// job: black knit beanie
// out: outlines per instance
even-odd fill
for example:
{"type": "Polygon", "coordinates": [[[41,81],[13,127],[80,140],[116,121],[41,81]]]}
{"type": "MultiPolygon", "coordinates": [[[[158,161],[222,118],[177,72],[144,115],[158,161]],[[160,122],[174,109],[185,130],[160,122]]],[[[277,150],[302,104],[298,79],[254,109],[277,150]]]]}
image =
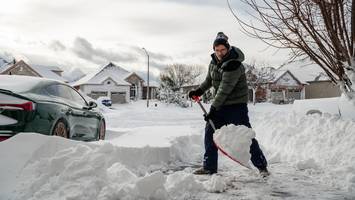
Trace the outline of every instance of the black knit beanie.
{"type": "Polygon", "coordinates": [[[228,41],[228,37],[222,32],[218,32],[218,33],[215,40],[214,41],[213,46],[213,50],[216,46],[220,45],[224,45],[228,50],[230,47],[230,45],[228,41]]]}

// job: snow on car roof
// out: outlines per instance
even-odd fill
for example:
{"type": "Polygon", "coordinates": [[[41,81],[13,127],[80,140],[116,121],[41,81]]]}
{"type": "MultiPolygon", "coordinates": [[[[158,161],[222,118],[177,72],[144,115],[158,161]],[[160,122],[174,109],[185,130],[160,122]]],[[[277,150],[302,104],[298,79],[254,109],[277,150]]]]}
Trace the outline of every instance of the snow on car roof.
{"type": "Polygon", "coordinates": [[[38,85],[38,84],[46,82],[59,82],[55,80],[37,77],[28,76],[14,75],[0,75],[0,89],[9,90],[13,92],[19,93],[28,91],[32,89],[38,85]]]}

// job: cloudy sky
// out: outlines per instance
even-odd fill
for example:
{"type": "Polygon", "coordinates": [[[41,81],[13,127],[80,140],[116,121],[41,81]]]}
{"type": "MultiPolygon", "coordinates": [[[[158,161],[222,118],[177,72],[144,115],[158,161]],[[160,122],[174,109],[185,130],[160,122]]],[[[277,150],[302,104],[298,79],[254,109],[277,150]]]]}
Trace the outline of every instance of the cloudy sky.
{"type": "MultiPolygon", "coordinates": [[[[286,52],[276,51],[272,49],[265,50],[266,46],[260,41],[249,38],[242,33],[234,18],[229,11],[225,0],[89,0],[66,0],[54,1],[32,0],[1,1],[0,12],[0,56],[7,57],[14,56],[18,59],[26,59],[30,64],[57,65],[66,69],[70,68],[79,67],[85,72],[91,71],[111,61],[130,70],[139,71],[146,71],[146,57],[141,47],[145,47],[151,55],[151,72],[155,75],[168,64],[173,63],[199,64],[207,67],[212,51],[212,43],[218,31],[222,31],[229,36],[230,43],[242,49],[245,53],[247,62],[253,60],[266,63],[276,67],[286,60],[286,52]]],[[[231,0],[233,8],[242,15],[245,10],[238,0],[231,0]]]]}

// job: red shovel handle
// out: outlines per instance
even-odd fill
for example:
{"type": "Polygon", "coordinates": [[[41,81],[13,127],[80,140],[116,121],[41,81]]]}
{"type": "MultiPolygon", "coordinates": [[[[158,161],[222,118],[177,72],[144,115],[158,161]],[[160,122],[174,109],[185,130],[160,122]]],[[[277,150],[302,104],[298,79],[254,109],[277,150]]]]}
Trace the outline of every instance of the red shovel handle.
{"type": "Polygon", "coordinates": [[[197,102],[200,102],[200,97],[198,96],[192,96],[192,98],[195,102],[199,103],[197,102]]]}

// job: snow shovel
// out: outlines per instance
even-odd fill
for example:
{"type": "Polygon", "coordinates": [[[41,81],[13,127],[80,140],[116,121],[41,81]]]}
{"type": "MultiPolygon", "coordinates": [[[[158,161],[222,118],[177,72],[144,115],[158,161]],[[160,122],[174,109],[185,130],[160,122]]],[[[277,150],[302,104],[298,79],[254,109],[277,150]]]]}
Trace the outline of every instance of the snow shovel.
{"type": "MultiPolygon", "coordinates": [[[[242,166],[247,168],[250,169],[251,169],[251,167],[244,164],[239,161],[235,158],[231,156],[218,145],[217,145],[215,141],[214,142],[214,143],[218,150],[219,150],[226,156],[232,160],[236,162],[242,166]]],[[[204,115],[207,115],[207,112],[203,105],[202,105],[200,97],[196,96],[193,96],[192,99],[196,102],[197,102],[200,107],[204,113],[204,115]]],[[[216,131],[216,128],[212,120],[210,119],[208,119],[208,123],[210,124],[214,131],[216,131]]]]}

